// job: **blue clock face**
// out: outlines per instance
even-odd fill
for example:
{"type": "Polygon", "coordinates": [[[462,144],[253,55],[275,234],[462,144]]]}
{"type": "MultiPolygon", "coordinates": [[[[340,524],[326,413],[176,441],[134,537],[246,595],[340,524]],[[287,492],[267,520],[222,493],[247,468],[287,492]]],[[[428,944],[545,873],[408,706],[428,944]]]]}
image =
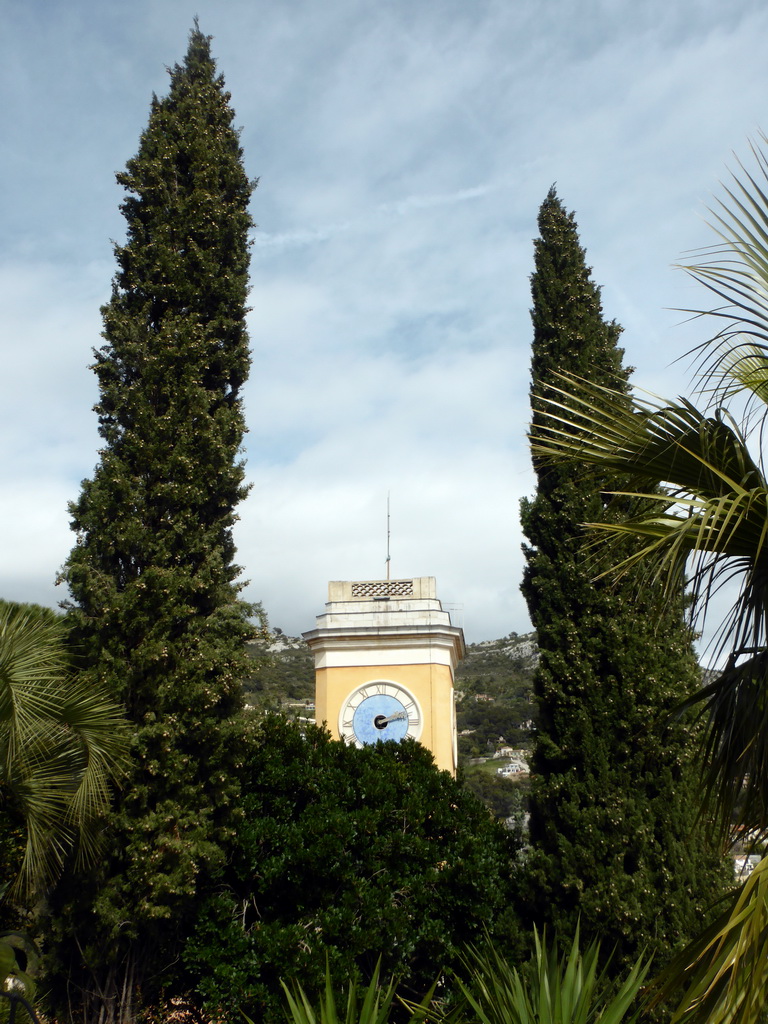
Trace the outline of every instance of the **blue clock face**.
{"type": "Polygon", "coordinates": [[[418,738],[421,731],[421,712],[415,697],[399,684],[383,681],[368,683],[354,690],[344,703],[339,716],[339,733],[359,746],[386,741],[399,742],[407,736],[418,738]]]}
{"type": "Polygon", "coordinates": [[[365,744],[388,740],[401,741],[408,733],[408,715],[402,702],[395,697],[385,694],[381,694],[364,698],[354,711],[352,728],[356,739],[365,744]]]}

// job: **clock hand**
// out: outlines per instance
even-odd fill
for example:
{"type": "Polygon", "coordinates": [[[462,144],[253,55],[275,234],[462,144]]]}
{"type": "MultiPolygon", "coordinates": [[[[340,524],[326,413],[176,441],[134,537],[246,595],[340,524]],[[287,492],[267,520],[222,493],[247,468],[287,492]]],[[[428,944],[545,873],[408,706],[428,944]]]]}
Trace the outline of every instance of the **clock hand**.
{"type": "Polygon", "coordinates": [[[387,717],[378,714],[374,720],[374,724],[377,728],[382,729],[389,723],[393,721],[406,719],[408,714],[404,711],[400,711],[387,717]]]}

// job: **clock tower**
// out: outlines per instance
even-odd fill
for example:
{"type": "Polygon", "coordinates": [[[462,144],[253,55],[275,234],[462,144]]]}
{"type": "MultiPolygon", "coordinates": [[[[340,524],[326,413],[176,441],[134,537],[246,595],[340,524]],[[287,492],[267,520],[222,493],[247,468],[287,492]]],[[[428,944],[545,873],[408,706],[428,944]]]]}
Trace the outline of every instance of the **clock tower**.
{"type": "Polygon", "coordinates": [[[316,721],[325,722],[332,735],[360,745],[412,737],[431,750],[438,767],[456,773],[456,726],[454,702],[454,670],[466,651],[462,629],[451,624],[450,617],[437,598],[434,577],[354,582],[341,581],[329,582],[326,611],[317,616],[317,628],[302,635],[314,653],[316,674],[316,721]]]}

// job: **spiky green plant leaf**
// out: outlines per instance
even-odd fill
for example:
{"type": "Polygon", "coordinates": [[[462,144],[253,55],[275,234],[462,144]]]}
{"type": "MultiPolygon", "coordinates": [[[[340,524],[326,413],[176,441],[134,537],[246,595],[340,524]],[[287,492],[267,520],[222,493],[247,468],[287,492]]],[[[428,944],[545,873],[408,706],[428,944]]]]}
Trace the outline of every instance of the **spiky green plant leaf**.
{"type": "Polygon", "coordinates": [[[368,985],[361,994],[356,984],[350,979],[346,993],[346,999],[339,1002],[334,991],[330,970],[326,968],[325,989],[319,1003],[315,1006],[298,981],[290,985],[282,983],[288,1007],[288,1019],[294,1024],[387,1024],[391,1018],[393,1004],[395,1000],[395,983],[392,979],[385,987],[380,984],[381,961],[379,960],[368,985]]]}
{"type": "Polygon", "coordinates": [[[488,940],[483,947],[470,947],[463,964],[463,976],[455,978],[461,997],[458,1005],[443,1018],[453,1022],[466,1021],[481,1024],[597,1024],[633,1024],[640,1012],[640,995],[651,961],[643,956],[635,962],[622,982],[617,985],[611,980],[605,968],[599,969],[600,945],[594,942],[581,953],[578,927],[569,950],[559,957],[556,942],[549,945],[534,931],[535,951],[527,970],[511,965],[488,940]]]}

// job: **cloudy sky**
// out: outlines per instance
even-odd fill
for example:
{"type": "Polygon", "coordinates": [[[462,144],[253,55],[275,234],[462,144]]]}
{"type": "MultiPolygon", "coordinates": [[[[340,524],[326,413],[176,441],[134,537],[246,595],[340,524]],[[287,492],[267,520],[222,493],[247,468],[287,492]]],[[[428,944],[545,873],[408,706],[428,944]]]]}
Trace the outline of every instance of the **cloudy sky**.
{"type": "Polygon", "coordinates": [[[53,583],[73,541],[66,507],[96,463],[95,379],[88,368],[114,271],[111,241],[124,237],[115,174],[135,152],[153,94],[167,92],[167,67],[182,59],[195,13],[231,90],[249,175],[257,176],[250,326],[254,366],[245,394],[249,430],[246,453],[251,490],[236,535],[249,598],[263,602],[272,624],[294,635],[313,626],[330,580],[384,577],[390,495],[392,576],[435,575],[439,594],[473,642],[531,628],[519,588],[522,567],[518,499],[534,490],[528,454],[529,279],[538,208],[552,183],[577,218],[607,315],[624,325],[624,345],[638,385],[664,395],[690,390],[690,366],[681,358],[706,330],[674,310],[707,302],[673,263],[711,240],[704,209],[749,139],[768,126],[768,7],[763,0],[246,0],[66,0],[5,0],[0,41],[2,176],[0,231],[0,526],[0,597],[53,604],[67,596],[53,583]]]}

